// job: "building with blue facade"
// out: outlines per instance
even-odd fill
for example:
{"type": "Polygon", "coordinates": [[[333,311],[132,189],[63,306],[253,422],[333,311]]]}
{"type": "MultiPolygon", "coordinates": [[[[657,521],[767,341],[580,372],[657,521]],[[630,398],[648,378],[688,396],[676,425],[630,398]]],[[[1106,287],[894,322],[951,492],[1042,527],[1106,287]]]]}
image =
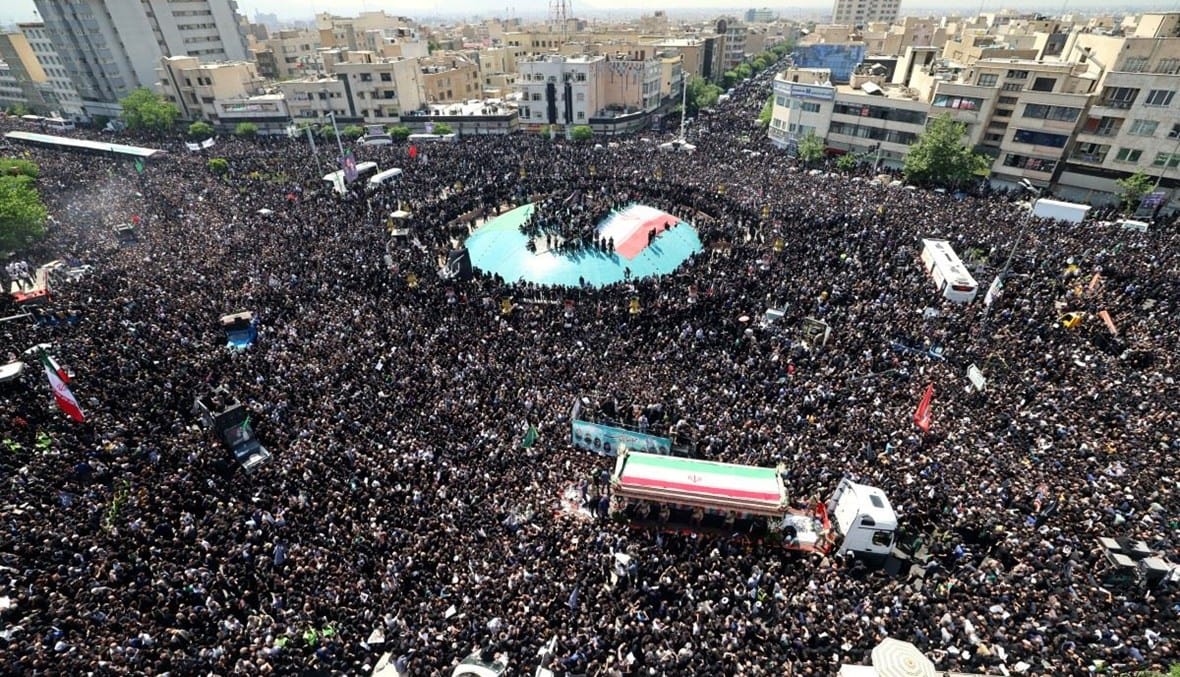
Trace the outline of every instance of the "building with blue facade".
{"type": "Polygon", "coordinates": [[[799,68],[815,68],[826,69],[830,71],[833,84],[848,83],[854,70],[864,59],[866,51],[865,43],[823,43],[800,45],[796,48],[794,56],[794,65],[799,68]]]}

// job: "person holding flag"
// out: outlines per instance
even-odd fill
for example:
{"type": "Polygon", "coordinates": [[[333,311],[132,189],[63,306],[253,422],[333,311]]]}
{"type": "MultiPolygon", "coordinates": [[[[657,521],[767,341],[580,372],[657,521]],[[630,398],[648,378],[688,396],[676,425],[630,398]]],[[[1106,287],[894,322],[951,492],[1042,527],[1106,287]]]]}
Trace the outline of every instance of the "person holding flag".
{"type": "Polygon", "coordinates": [[[43,348],[39,348],[39,355],[45,370],[49,383],[57,404],[60,409],[76,422],[84,422],[84,414],[62,376],[64,372],[48,354],[43,348]]]}

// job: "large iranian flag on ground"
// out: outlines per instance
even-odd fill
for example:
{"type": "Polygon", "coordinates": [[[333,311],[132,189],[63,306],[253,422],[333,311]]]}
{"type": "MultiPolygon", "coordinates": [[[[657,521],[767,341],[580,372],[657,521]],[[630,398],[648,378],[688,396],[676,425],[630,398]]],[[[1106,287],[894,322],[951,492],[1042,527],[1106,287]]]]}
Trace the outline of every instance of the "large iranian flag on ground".
{"type": "Polygon", "coordinates": [[[83,422],[85,416],[69,388],[59,375],[47,353],[42,349],[39,354],[56,401],[60,409],[77,422],[83,422]]]}
{"type": "Polygon", "coordinates": [[[729,502],[744,501],[772,506],[785,505],[786,493],[775,469],[695,460],[651,454],[630,452],[619,478],[620,485],[625,488],[663,492],[685,496],[710,497],[729,502]]]}

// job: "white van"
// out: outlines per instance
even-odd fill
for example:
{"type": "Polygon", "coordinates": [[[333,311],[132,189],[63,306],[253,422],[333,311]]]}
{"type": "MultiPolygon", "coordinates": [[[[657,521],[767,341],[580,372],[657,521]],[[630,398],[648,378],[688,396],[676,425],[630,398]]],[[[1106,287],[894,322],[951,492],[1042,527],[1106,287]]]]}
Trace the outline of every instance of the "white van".
{"type": "Polygon", "coordinates": [[[72,131],[76,128],[74,123],[68,120],[51,118],[46,118],[42,121],[46,130],[58,132],[72,131]]]}
{"type": "Polygon", "coordinates": [[[1146,233],[1149,228],[1149,224],[1143,221],[1128,219],[1124,219],[1117,222],[1117,225],[1123,230],[1127,230],[1146,233]]]}
{"type": "Polygon", "coordinates": [[[368,181],[368,190],[374,190],[387,183],[392,181],[404,173],[401,168],[392,168],[380,172],[371,177],[368,181]]]}

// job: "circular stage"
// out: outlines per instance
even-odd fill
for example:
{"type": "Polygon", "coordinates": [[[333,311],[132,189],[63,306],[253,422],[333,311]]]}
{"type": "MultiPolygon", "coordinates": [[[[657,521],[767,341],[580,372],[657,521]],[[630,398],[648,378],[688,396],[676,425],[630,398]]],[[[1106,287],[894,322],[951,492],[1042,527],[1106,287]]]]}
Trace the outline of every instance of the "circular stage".
{"type": "Polygon", "coordinates": [[[488,221],[467,238],[466,243],[473,267],[490,274],[497,274],[508,282],[527,281],[542,285],[576,287],[583,283],[595,287],[602,287],[629,279],[637,279],[671,273],[688,258],[703,249],[695,227],[665,212],[641,204],[633,204],[613,213],[596,227],[597,237],[614,240],[614,251],[606,253],[593,249],[583,249],[574,253],[546,250],[544,236],[534,239],[521,232],[520,227],[532,213],[535,205],[529,204],[514,209],[488,221]],[[533,252],[527,247],[531,238],[535,246],[533,252]],[[657,234],[649,243],[652,230],[657,234]]]}

